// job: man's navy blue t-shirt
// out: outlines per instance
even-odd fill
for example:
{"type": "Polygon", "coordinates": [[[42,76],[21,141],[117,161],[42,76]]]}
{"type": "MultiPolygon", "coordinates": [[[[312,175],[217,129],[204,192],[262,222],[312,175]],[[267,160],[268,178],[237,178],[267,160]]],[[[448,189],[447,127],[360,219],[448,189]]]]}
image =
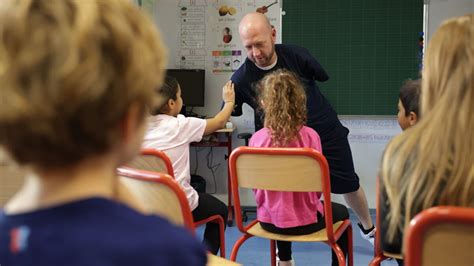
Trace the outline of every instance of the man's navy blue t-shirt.
{"type": "Polygon", "coordinates": [[[291,45],[278,44],[274,46],[277,57],[277,61],[274,67],[268,70],[263,70],[259,68],[247,58],[243,65],[234,73],[231,79],[234,83],[236,108],[235,106],[232,116],[238,116],[242,115],[242,106],[245,102],[255,110],[255,130],[257,131],[263,127],[263,122],[264,118],[262,112],[258,108],[256,84],[267,74],[279,69],[286,69],[296,74],[300,79],[304,86],[307,99],[307,120],[306,125],[314,129],[320,136],[324,155],[329,164],[331,179],[331,192],[339,194],[345,194],[359,190],[359,179],[354,169],[352,155],[347,137],[349,130],[341,124],[335,111],[321,92],[315,81],[323,82],[329,79],[329,76],[316,59],[312,56],[308,50],[302,47],[291,45]]]}
{"type": "Polygon", "coordinates": [[[5,266],[27,265],[42,266],[96,266],[167,265],[206,265],[206,253],[204,248],[197,239],[183,228],[178,228],[160,217],[143,215],[119,203],[102,198],[90,198],[19,215],[7,215],[0,211],[0,265],[5,266]]]}
{"type": "Polygon", "coordinates": [[[335,130],[344,130],[339,121],[336,113],[328,101],[320,91],[315,81],[323,82],[330,79],[326,72],[316,59],[305,48],[293,45],[276,44],[275,51],[277,55],[277,63],[271,70],[263,70],[259,68],[247,58],[243,65],[235,72],[231,78],[235,85],[236,100],[236,106],[232,115],[237,116],[242,115],[242,106],[245,102],[255,110],[255,130],[257,131],[263,127],[263,119],[262,115],[258,110],[256,85],[265,75],[278,69],[287,69],[297,74],[305,87],[307,98],[307,125],[317,131],[323,141],[329,133],[333,135],[335,130]]]}

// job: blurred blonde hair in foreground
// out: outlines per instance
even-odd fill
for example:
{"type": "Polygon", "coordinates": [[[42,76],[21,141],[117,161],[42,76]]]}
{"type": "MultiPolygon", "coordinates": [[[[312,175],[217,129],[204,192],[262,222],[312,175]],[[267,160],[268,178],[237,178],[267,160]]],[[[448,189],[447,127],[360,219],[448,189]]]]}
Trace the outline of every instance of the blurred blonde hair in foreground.
{"type": "Polygon", "coordinates": [[[381,172],[383,187],[387,194],[390,211],[387,218],[389,223],[388,236],[389,240],[394,238],[397,230],[403,232],[412,217],[423,210],[436,205],[448,205],[474,207],[474,134],[474,65],[474,13],[448,20],[443,23],[428,44],[422,75],[421,104],[421,120],[414,126],[395,138],[387,147],[382,163],[381,172]]]}
{"type": "Polygon", "coordinates": [[[1,0],[0,13],[0,143],[14,160],[23,165],[32,165],[44,167],[54,167],[71,165],[90,155],[100,154],[117,144],[121,133],[119,128],[121,120],[132,104],[142,106],[141,119],[145,119],[146,105],[150,105],[154,88],[161,86],[166,59],[166,52],[153,22],[128,0],[1,0]]]}

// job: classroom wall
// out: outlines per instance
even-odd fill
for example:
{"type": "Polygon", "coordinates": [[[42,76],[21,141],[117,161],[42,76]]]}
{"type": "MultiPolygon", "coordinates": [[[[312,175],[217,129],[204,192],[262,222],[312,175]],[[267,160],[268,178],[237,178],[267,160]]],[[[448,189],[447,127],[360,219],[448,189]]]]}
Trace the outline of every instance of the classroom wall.
{"type": "MultiPolygon", "coordinates": [[[[385,147],[392,137],[400,133],[395,116],[341,116],[340,118],[343,124],[348,127],[350,131],[349,140],[353,155],[355,168],[360,178],[361,184],[366,193],[370,209],[375,207],[375,181],[381,156],[385,147]]],[[[207,182],[207,192],[216,192],[216,196],[226,202],[227,180],[226,160],[224,160],[225,148],[213,148],[211,166],[221,165],[214,170],[216,186],[214,184],[214,179],[212,173],[206,166],[207,158],[211,159],[208,148],[191,148],[191,173],[196,169],[196,173],[206,178],[207,182]]],[[[175,66],[177,62],[176,50],[179,39],[177,34],[176,13],[173,6],[177,6],[175,0],[150,0],[147,7],[154,17],[155,21],[160,28],[169,50],[170,59],[169,66],[175,66]]],[[[442,21],[446,18],[465,14],[474,11],[474,0],[425,0],[428,4],[427,31],[427,42],[442,21]]],[[[201,114],[211,116],[219,111],[221,99],[221,87],[231,74],[215,76],[212,80],[206,80],[206,83],[211,85],[206,86],[206,107],[193,110],[201,114]]],[[[231,120],[237,128],[233,138],[234,148],[244,144],[242,140],[237,139],[237,134],[241,132],[253,132],[253,110],[247,106],[244,106],[244,115],[240,117],[235,117],[231,120]]],[[[254,205],[253,197],[248,190],[242,200],[243,205],[254,205]]],[[[340,196],[334,196],[334,201],[343,202],[340,196]]],[[[396,110],[396,103],[394,102],[392,107],[396,110]]],[[[223,3],[227,1],[213,1],[223,3]]],[[[238,34],[234,37],[238,39],[238,34]]]]}
{"type": "MultiPolygon", "coordinates": [[[[355,168],[360,177],[362,187],[365,189],[370,207],[375,208],[375,180],[381,156],[386,145],[393,136],[397,135],[400,131],[395,117],[355,116],[341,116],[341,122],[350,129],[349,140],[354,159],[355,168]]],[[[178,40],[175,8],[176,0],[148,0],[142,2],[144,7],[151,15],[161,31],[169,52],[169,66],[177,65],[176,49],[178,40]]],[[[215,187],[213,176],[206,166],[209,148],[191,148],[191,167],[192,173],[197,165],[197,173],[206,178],[208,192],[216,191],[216,195],[224,201],[226,200],[227,182],[226,161],[224,160],[225,148],[213,148],[213,161],[211,165],[221,165],[215,170],[216,183],[215,187]]],[[[474,12],[474,0],[426,0],[427,5],[427,43],[443,20],[452,17],[474,12]]],[[[2,178],[0,182],[0,207],[6,201],[19,186],[22,181],[17,176],[5,171],[11,171],[0,149],[0,165],[2,178]]],[[[221,86],[214,85],[206,88],[206,107],[195,109],[198,113],[210,116],[216,113],[220,109],[221,95],[221,86]]],[[[244,144],[242,140],[237,139],[237,134],[241,132],[253,132],[253,110],[244,105],[244,116],[231,119],[237,129],[233,137],[234,147],[244,144]]],[[[243,198],[243,205],[254,205],[252,194],[247,191],[247,196],[243,198]]],[[[224,75],[213,81],[206,81],[210,84],[224,84],[228,77],[224,75]]],[[[335,196],[335,200],[341,202],[341,197],[335,196]]]]}
{"type": "MultiPolygon", "coordinates": [[[[391,137],[398,134],[399,130],[394,117],[348,117],[341,117],[342,122],[350,129],[351,133],[349,140],[353,151],[355,167],[360,177],[361,183],[367,193],[370,207],[375,207],[375,179],[378,165],[383,149],[391,137]]],[[[224,159],[225,148],[213,148],[211,154],[209,148],[191,148],[191,172],[203,176],[207,181],[207,191],[214,193],[225,202],[227,189],[227,163],[224,159]],[[208,164],[214,168],[214,176],[208,168],[208,164]]],[[[147,8],[154,18],[161,31],[169,50],[169,60],[168,67],[172,68],[179,64],[178,51],[180,37],[176,14],[176,2],[169,0],[158,0],[154,4],[148,3],[147,8]]],[[[206,76],[206,106],[202,108],[194,108],[194,111],[202,115],[212,116],[219,111],[221,100],[221,86],[230,78],[230,73],[219,75],[206,76]]],[[[243,132],[253,132],[253,110],[244,104],[244,116],[230,118],[236,127],[233,138],[234,148],[244,144],[243,140],[237,139],[237,134],[243,132]]],[[[254,205],[253,196],[249,193],[241,199],[244,205],[254,205]]],[[[216,1],[223,5],[226,1],[216,1]]],[[[395,111],[397,103],[392,103],[395,111]]],[[[335,196],[335,201],[340,201],[339,197],[335,196]]],[[[234,37],[238,40],[237,33],[234,37]]]]}
{"type": "Polygon", "coordinates": [[[428,6],[428,13],[427,22],[428,28],[427,37],[428,43],[431,38],[436,30],[442,22],[444,20],[449,18],[466,14],[470,13],[474,13],[474,0],[425,0],[425,2],[428,6]]]}
{"type": "MultiPolygon", "coordinates": [[[[360,176],[362,185],[367,192],[370,206],[375,206],[375,194],[370,192],[375,190],[375,179],[378,162],[389,137],[398,133],[398,127],[391,127],[384,137],[379,134],[381,130],[385,130],[382,125],[391,124],[396,120],[392,118],[343,117],[342,122],[351,130],[350,143],[353,150],[356,170],[360,176]],[[375,143],[374,136],[378,136],[375,143]],[[370,131],[366,130],[369,124],[370,131]]],[[[209,148],[191,148],[191,173],[195,172],[207,179],[207,192],[216,192],[216,196],[225,201],[227,188],[227,178],[226,163],[224,159],[225,149],[221,148],[213,148],[211,154],[209,148]],[[214,177],[207,165],[214,166],[220,165],[214,168],[214,177]]],[[[171,68],[179,64],[177,54],[179,45],[178,26],[176,15],[176,3],[172,1],[162,0],[151,5],[150,1],[146,7],[153,16],[157,25],[162,25],[160,29],[169,50],[169,67],[171,68]]],[[[202,108],[194,108],[196,112],[203,115],[211,116],[219,111],[221,99],[221,85],[229,78],[231,74],[213,75],[211,80],[207,75],[206,84],[206,106],[202,108]]],[[[247,106],[243,106],[245,115],[231,119],[237,129],[233,137],[234,148],[245,143],[236,137],[239,132],[254,132],[253,119],[253,110],[247,106]]],[[[254,205],[253,196],[247,191],[248,195],[242,198],[243,205],[254,205]]],[[[335,197],[336,202],[339,197],[335,197]]]]}
{"type": "MultiPolygon", "coordinates": [[[[340,117],[342,124],[350,129],[349,139],[354,161],[355,169],[360,179],[360,183],[367,195],[368,202],[370,208],[375,208],[375,199],[376,179],[379,163],[384,150],[390,139],[401,132],[396,117],[341,116],[340,117]]],[[[212,174],[206,167],[206,155],[209,150],[200,148],[191,148],[191,172],[193,172],[196,166],[196,161],[198,166],[197,174],[201,175],[207,179],[207,191],[212,193],[215,189],[212,174]],[[197,161],[195,156],[196,152],[199,154],[197,161]]],[[[220,148],[213,148],[214,159],[212,165],[221,164],[216,172],[217,192],[217,197],[226,202],[226,167],[224,159],[224,149],[220,148]]],[[[236,133],[233,138],[234,148],[244,144],[242,140],[235,138],[239,132],[253,132],[253,121],[244,116],[232,118],[233,123],[238,125],[236,133]]],[[[246,190],[241,200],[243,205],[254,206],[253,196],[250,191],[246,190]]],[[[342,197],[337,195],[333,195],[333,200],[337,202],[344,203],[342,197]]],[[[245,105],[244,108],[244,113],[253,114],[253,110],[245,105]]],[[[396,102],[393,107],[396,108],[396,102]]]]}

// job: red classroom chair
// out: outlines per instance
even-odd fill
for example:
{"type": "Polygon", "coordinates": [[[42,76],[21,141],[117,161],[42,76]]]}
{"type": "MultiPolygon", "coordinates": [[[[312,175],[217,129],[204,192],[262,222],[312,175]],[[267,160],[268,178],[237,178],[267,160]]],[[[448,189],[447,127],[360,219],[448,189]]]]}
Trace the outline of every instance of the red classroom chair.
{"type": "Polygon", "coordinates": [[[315,150],[307,148],[263,148],[239,147],[231,153],[229,163],[231,178],[232,195],[233,195],[237,227],[244,234],[235,242],[230,259],[235,262],[240,247],[246,240],[254,236],[270,239],[270,248],[271,266],[276,264],[276,240],[299,242],[323,242],[329,245],[337,254],[339,265],[346,265],[346,260],[341,249],[336,242],[341,236],[344,231],[348,230],[348,264],[353,266],[352,227],[349,219],[333,223],[328,163],[323,155],[315,150]],[[252,221],[245,227],[242,221],[239,188],[263,189],[277,191],[308,192],[323,192],[325,219],[326,225],[331,225],[317,232],[306,235],[293,236],[276,234],[265,231],[257,220],[252,221]]]}
{"type": "MultiPolygon", "coordinates": [[[[167,155],[163,152],[159,150],[153,149],[142,149],[139,155],[131,162],[126,165],[136,169],[142,170],[153,171],[165,173],[169,174],[173,179],[175,178],[174,173],[173,167],[171,161],[167,155]]],[[[225,258],[225,235],[224,230],[225,226],[224,221],[221,216],[217,215],[213,215],[205,219],[197,221],[194,221],[194,226],[199,226],[210,222],[219,223],[220,247],[220,253],[221,257],[225,258]]]]}

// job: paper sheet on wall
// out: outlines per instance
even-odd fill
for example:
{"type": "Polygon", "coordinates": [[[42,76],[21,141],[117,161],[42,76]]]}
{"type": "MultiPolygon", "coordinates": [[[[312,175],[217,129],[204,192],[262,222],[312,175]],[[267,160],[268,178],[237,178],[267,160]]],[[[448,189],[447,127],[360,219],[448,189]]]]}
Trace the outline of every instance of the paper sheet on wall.
{"type": "MultiPolygon", "coordinates": [[[[180,0],[177,9],[179,20],[180,44],[179,42],[177,68],[199,68],[206,69],[206,73],[219,74],[225,74],[229,76],[241,66],[247,56],[243,50],[238,33],[238,25],[243,16],[248,13],[254,12],[258,9],[271,4],[272,0],[263,1],[257,0],[237,1],[225,0],[180,0]]],[[[272,24],[279,31],[280,19],[281,21],[279,5],[275,4],[268,8],[266,14],[272,24]]]]}
{"type": "Polygon", "coordinates": [[[377,119],[345,118],[341,119],[341,123],[345,126],[350,129],[350,133],[348,139],[350,143],[380,143],[386,145],[393,137],[397,135],[401,132],[400,127],[396,119],[391,118],[381,119],[383,118],[377,119]]]}

